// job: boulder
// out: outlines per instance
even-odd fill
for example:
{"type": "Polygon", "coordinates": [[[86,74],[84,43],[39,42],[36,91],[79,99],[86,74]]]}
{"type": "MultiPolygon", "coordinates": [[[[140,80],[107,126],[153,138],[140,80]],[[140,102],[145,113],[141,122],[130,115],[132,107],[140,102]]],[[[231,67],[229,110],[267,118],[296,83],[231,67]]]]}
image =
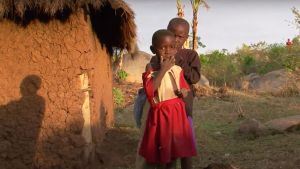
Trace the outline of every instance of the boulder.
{"type": "Polygon", "coordinates": [[[266,128],[270,130],[274,130],[279,132],[292,131],[298,129],[300,129],[300,115],[294,115],[296,116],[292,116],[276,119],[275,119],[265,123],[266,128]]]}
{"type": "Polygon", "coordinates": [[[210,84],[208,79],[202,74],[201,73],[201,78],[199,82],[197,83],[200,85],[206,87],[210,87],[210,84]]]}
{"type": "Polygon", "coordinates": [[[280,69],[282,70],[273,71],[268,73],[264,75],[259,78],[254,79],[250,84],[249,87],[251,89],[261,93],[269,93],[267,92],[277,93],[287,88],[289,84],[291,74],[287,71],[284,69],[280,69]]]}
{"type": "Polygon", "coordinates": [[[297,75],[295,72],[294,74],[284,69],[280,69],[280,70],[273,71],[261,76],[255,73],[252,73],[242,78],[236,85],[237,88],[243,90],[251,90],[260,93],[271,93],[276,94],[281,93],[289,89],[298,90],[300,90],[299,79],[297,82],[297,75]]]}
{"type": "Polygon", "coordinates": [[[130,82],[142,83],[142,74],[145,70],[146,65],[150,62],[151,56],[151,55],[147,53],[142,51],[138,51],[135,55],[135,57],[133,58],[129,55],[128,54],[124,55],[122,69],[128,73],[128,75],[125,81],[130,82]]]}
{"type": "Polygon", "coordinates": [[[235,86],[237,89],[244,90],[248,90],[251,82],[255,80],[260,77],[259,75],[255,73],[252,73],[244,77],[239,81],[235,84],[235,86]]]}
{"type": "Polygon", "coordinates": [[[238,129],[238,133],[242,134],[246,134],[255,135],[255,136],[259,135],[264,127],[260,122],[255,119],[247,119],[242,122],[241,123],[238,129]]]}

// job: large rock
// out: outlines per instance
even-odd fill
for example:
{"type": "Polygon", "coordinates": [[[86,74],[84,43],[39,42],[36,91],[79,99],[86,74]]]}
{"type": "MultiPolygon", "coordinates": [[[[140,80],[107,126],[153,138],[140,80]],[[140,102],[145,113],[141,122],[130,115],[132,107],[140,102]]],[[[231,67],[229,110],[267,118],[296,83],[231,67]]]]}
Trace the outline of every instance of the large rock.
{"type": "Polygon", "coordinates": [[[200,85],[206,87],[210,87],[210,84],[208,79],[202,74],[201,73],[201,78],[199,82],[197,83],[200,85]]]}
{"type": "Polygon", "coordinates": [[[244,77],[239,81],[237,82],[235,87],[242,90],[248,90],[251,82],[261,77],[259,75],[255,73],[252,73],[244,77]]]}
{"type": "Polygon", "coordinates": [[[297,81],[297,75],[296,73],[294,74],[284,69],[280,69],[280,70],[273,71],[266,74],[262,76],[258,75],[259,74],[252,73],[246,76],[237,84],[237,88],[244,90],[251,90],[255,91],[259,93],[272,93],[277,94],[275,93],[280,93],[287,90],[288,89],[300,90],[299,79],[297,81]]]}
{"type": "Polygon", "coordinates": [[[247,119],[242,122],[241,123],[238,129],[238,131],[240,134],[244,134],[248,135],[248,134],[257,136],[261,134],[261,133],[264,128],[264,127],[260,122],[255,119],[247,119]]]}
{"type": "Polygon", "coordinates": [[[142,83],[142,74],[145,70],[145,66],[150,62],[151,56],[151,55],[145,52],[141,51],[140,52],[139,50],[133,59],[130,55],[124,55],[123,64],[122,69],[128,73],[128,77],[124,80],[128,82],[133,82],[142,83]]]}
{"type": "Polygon", "coordinates": [[[270,122],[265,123],[265,125],[267,128],[268,129],[274,130],[280,132],[291,131],[296,129],[300,129],[300,115],[294,115],[296,116],[291,116],[277,119],[269,121],[270,122]]]}

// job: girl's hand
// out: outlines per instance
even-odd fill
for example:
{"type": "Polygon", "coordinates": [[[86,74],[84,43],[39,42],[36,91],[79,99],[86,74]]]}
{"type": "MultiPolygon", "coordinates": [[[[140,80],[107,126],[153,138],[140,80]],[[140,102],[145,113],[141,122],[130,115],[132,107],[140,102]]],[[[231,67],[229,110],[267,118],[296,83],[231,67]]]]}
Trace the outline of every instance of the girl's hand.
{"type": "Polygon", "coordinates": [[[171,67],[175,65],[175,57],[173,56],[169,58],[163,60],[164,59],[160,59],[162,60],[161,64],[161,70],[165,71],[165,72],[169,70],[171,67]]]}

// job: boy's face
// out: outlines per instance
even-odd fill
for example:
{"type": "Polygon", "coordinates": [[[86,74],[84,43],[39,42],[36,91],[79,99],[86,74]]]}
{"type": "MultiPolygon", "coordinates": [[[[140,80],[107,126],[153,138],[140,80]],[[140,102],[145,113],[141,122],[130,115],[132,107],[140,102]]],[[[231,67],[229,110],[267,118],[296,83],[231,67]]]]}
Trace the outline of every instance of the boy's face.
{"type": "Polygon", "coordinates": [[[152,52],[158,56],[158,57],[164,59],[162,60],[168,59],[174,56],[176,56],[175,55],[177,51],[175,43],[175,38],[172,36],[166,36],[159,39],[157,43],[152,46],[151,47],[152,52]]]}
{"type": "Polygon", "coordinates": [[[183,47],[183,45],[187,39],[188,37],[188,28],[184,25],[171,25],[169,28],[170,31],[174,33],[176,42],[176,48],[179,49],[183,47]]]}

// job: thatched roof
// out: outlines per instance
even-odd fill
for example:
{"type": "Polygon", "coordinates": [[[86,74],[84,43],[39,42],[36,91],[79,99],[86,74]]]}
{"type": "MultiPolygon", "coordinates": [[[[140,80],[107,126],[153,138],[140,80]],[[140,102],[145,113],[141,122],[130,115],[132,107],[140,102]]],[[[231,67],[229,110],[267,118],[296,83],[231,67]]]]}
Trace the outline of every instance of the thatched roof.
{"type": "Polygon", "coordinates": [[[111,50],[112,47],[126,48],[131,51],[134,47],[136,38],[136,26],[134,20],[134,13],[128,5],[122,0],[0,0],[0,19],[8,19],[20,22],[27,20],[28,22],[28,16],[31,19],[39,18],[41,15],[45,16],[49,19],[56,19],[60,16],[68,16],[72,13],[77,11],[78,9],[83,8],[90,12],[93,28],[97,35],[104,44],[111,50]]]}

